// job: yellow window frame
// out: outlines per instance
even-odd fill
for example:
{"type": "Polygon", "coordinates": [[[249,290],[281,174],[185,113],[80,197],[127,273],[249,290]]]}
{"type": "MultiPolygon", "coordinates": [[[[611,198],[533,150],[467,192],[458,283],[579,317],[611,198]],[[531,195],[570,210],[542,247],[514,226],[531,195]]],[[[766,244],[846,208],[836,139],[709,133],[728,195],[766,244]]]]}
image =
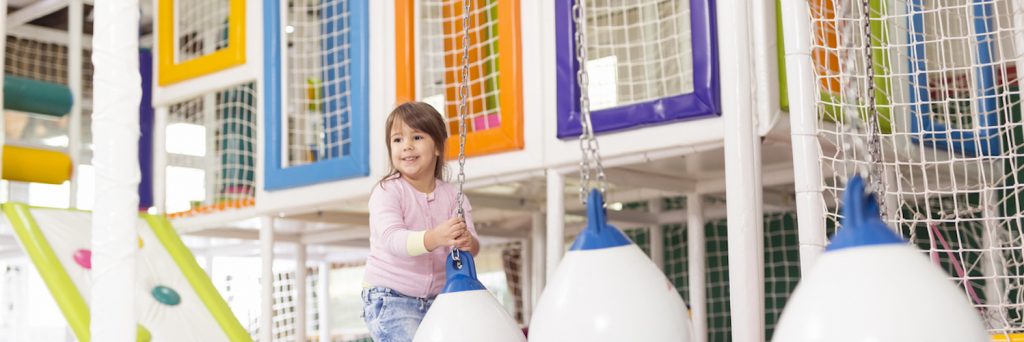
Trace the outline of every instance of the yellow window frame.
{"type": "Polygon", "coordinates": [[[159,51],[158,62],[158,84],[163,86],[209,74],[232,67],[244,64],[246,59],[245,36],[246,21],[245,0],[229,0],[228,31],[228,45],[224,48],[203,56],[179,63],[175,62],[175,50],[174,45],[175,39],[175,19],[174,15],[175,0],[158,0],[158,47],[159,51]]]}

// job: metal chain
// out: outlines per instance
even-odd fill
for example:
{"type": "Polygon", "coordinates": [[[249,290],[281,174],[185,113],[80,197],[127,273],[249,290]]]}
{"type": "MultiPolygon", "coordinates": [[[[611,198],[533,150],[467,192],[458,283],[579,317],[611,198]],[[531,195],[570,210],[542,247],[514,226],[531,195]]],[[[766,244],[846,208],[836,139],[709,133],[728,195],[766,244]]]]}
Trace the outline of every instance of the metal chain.
{"type": "MultiPolygon", "coordinates": [[[[457,213],[461,219],[465,219],[465,212],[463,207],[464,199],[464,191],[465,175],[464,170],[466,157],[465,154],[465,146],[467,134],[465,121],[467,116],[468,108],[467,104],[468,100],[469,86],[468,87],[469,64],[468,56],[469,50],[469,34],[470,0],[463,0],[464,5],[463,22],[463,35],[462,39],[463,51],[462,61],[461,80],[458,90],[459,101],[458,105],[459,123],[459,149],[458,160],[459,170],[456,180],[458,184],[457,201],[457,213]]],[[[461,268],[461,262],[458,249],[453,245],[452,247],[451,256],[456,263],[457,268],[461,268]]]]}
{"type": "Polygon", "coordinates": [[[580,91],[580,121],[582,129],[579,142],[582,155],[580,163],[580,181],[579,195],[581,203],[586,204],[587,193],[590,189],[591,174],[596,172],[596,180],[603,197],[606,196],[607,183],[599,151],[599,145],[594,135],[590,112],[589,90],[588,92],[589,80],[586,64],[587,57],[585,9],[582,0],[575,0],[572,8],[573,18],[576,28],[575,35],[576,59],[578,63],[577,80],[580,91]],[[595,165],[595,170],[591,170],[591,163],[595,165]]]}
{"type": "Polygon", "coordinates": [[[863,16],[857,17],[857,3],[842,1],[839,13],[836,17],[837,23],[842,29],[840,36],[842,46],[840,50],[843,59],[842,80],[841,86],[843,98],[841,102],[845,125],[845,135],[850,136],[842,144],[845,153],[852,157],[844,158],[848,168],[868,178],[869,188],[875,193],[883,220],[887,218],[885,207],[884,180],[879,167],[883,167],[877,109],[874,96],[875,91],[871,45],[869,6],[866,0],[862,0],[863,16]],[[854,84],[854,76],[859,71],[856,49],[864,49],[866,76],[866,85],[862,87],[854,84]],[[867,105],[863,119],[858,105],[862,103],[867,105]],[[855,37],[863,37],[863,44],[858,47],[855,37]],[[858,135],[867,130],[867,139],[861,139],[858,135]],[[855,17],[858,22],[864,22],[863,26],[852,23],[855,17]],[[867,32],[862,35],[857,31],[862,27],[867,32]],[[866,162],[859,156],[867,154],[866,162]]]}
{"type": "Polygon", "coordinates": [[[883,221],[887,219],[887,212],[885,204],[885,185],[883,173],[884,163],[881,149],[880,132],[880,120],[876,106],[873,64],[872,37],[869,0],[862,0],[863,11],[864,49],[865,58],[867,103],[868,107],[867,123],[868,133],[868,149],[871,165],[871,184],[873,185],[883,221]]]}

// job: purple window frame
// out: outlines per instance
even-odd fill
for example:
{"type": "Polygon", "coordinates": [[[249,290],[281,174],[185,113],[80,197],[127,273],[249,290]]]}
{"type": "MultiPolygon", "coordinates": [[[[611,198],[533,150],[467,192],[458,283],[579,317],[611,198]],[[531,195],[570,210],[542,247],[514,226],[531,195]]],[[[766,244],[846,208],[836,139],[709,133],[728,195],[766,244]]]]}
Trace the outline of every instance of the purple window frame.
{"type": "MultiPolygon", "coordinates": [[[[714,10],[715,0],[691,0],[691,45],[693,53],[693,92],[599,110],[590,112],[595,133],[612,132],[681,120],[721,115],[719,82],[714,10]]],[[[576,59],[575,28],[571,9],[573,0],[555,0],[557,61],[557,84],[559,91],[557,102],[557,136],[562,139],[578,137],[581,133],[579,101],[580,91],[576,78],[579,63],[576,59]]]]}

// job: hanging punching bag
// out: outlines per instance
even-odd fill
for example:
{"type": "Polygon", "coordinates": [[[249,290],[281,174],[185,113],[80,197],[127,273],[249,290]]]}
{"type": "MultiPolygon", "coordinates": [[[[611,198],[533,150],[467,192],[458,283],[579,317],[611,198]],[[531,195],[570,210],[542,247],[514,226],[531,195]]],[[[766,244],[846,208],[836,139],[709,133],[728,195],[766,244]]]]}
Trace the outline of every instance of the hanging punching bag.
{"type": "Polygon", "coordinates": [[[844,195],[842,227],[809,272],[805,274],[786,305],[774,334],[773,341],[799,342],[806,341],[979,341],[990,341],[977,311],[971,307],[963,291],[957,288],[947,274],[928,261],[921,251],[910,246],[880,219],[879,207],[874,195],[865,196],[863,180],[858,176],[850,180],[844,195]]]}
{"type": "Polygon", "coordinates": [[[526,338],[520,328],[504,308],[478,280],[472,256],[468,253],[455,252],[447,259],[446,274],[446,284],[442,292],[437,297],[422,321],[414,338],[413,342],[472,341],[515,342],[525,342],[526,338]]]}
{"type": "Polygon", "coordinates": [[[586,341],[598,342],[603,341],[691,341],[691,328],[687,308],[674,286],[651,260],[617,228],[607,224],[601,193],[593,189],[587,201],[588,225],[578,236],[561,262],[541,295],[529,328],[531,342],[586,341]]]}

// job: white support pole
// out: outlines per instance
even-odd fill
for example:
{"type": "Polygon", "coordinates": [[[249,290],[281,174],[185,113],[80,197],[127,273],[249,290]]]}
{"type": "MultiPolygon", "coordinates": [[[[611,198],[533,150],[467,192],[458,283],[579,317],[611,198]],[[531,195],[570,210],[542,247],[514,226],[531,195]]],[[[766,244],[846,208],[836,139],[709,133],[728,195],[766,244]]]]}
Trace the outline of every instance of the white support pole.
{"type": "Polygon", "coordinates": [[[274,230],[275,218],[271,216],[262,216],[261,221],[260,232],[262,265],[261,280],[261,310],[259,330],[259,341],[273,341],[273,336],[272,330],[273,326],[274,274],[273,268],[274,256],[274,230]]]}
{"type": "Polygon", "coordinates": [[[754,77],[751,46],[750,2],[719,2],[718,10],[719,16],[731,19],[718,21],[722,51],[728,51],[720,55],[720,63],[731,67],[721,69],[723,96],[722,107],[724,123],[724,140],[728,236],[728,259],[732,337],[733,341],[757,342],[764,341],[763,243],[762,208],[762,196],[760,142],[756,129],[756,109],[753,102],[756,92],[756,85],[752,84],[754,77]]]}
{"type": "Polygon", "coordinates": [[[804,0],[782,0],[782,11],[789,19],[783,21],[791,128],[793,164],[799,236],[801,271],[809,271],[824,250],[826,243],[824,215],[825,204],[822,195],[822,172],[820,164],[820,148],[817,136],[817,113],[815,107],[816,93],[814,71],[811,56],[811,36],[809,3],[804,0]]]}
{"type": "MultiPolygon", "coordinates": [[[[217,154],[221,143],[217,140],[218,136],[217,132],[222,129],[218,124],[218,113],[217,92],[209,92],[203,96],[203,120],[202,124],[206,130],[206,152],[204,161],[205,181],[205,203],[217,203],[218,192],[221,192],[220,186],[225,186],[228,184],[218,184],[218,180],[219,174],[224,170],[220,170],[221,164],[221,156],[217,154]]],[[[202,40],[208,42],[217,42],[220,34],[218,30],[208,30],[202,40]]],[[[203,51],[204,55],[212,54],[217,48],[216,44],[203,44],[203,51]]]]}
{"type": "Polygon", "coordinates": [[[539,211],[532,215],[532,221],[529,245],[531,246],[530,251],[530,259],[531,263],[530,268],[531,273],[530,276],[531,297],[528,299],[530,303],[530,314],[535,306],[544,288],[546,277],[546,260],[545,256],[546,246],[546,236],[545,217],[544,213],[539,211]]]}
{"type": "Polygon", "coordinates": [[[81,157],[82,143],[82,81],[83,51],[82,47],[83,33],[83,0],[70,0],[68,4],[68,32],[69,36],[68,53],[68,85],[72,95],[72,106],[69,115],[68,131],[69,145],[69,153],[72,163],[72,172],[70,181],[69,208],[78,208],[77,196],[79,185],[79,167],[82,163],[81,157]]]}
{"type": "Polygon", "coordinates": [[[706,246],[704,226],[705,222],[702,197],[698,194],[690,194],[686,196],[687,204],[686,210],[687,214],[687,232],[689,288],[691,315],[694,331],[694,342],[706,342],[708,337],[707,322],[706,271],[706,246]]]}
{"type": "Polygon", "coordinates": [[[167,106],[162,106],[155,109],[154,123],[152,136],[153,160],[152,180],[153,184],[153,201],[155,209],[159,213],[166,213],[166,174],[167,164],[166,141],[166,130],[169,111],[167,106]]]}
{"type": "MultiPolygon", "coordinates": [[[[649,235],[650,257],[657,267],[664,272],[664,266],[665,262],[664,255],[664,232],[663,228],[660,224],[656,224],[649,227],[649,235]]],[[[649,212],[656,215],[662,211],[661,204],[661,198],[648,201],[649,212]]]]}
{"type": "MultiPolygon", "coordinates": [[[[94,10],[95,18],[92,62],[95,66],[94,79],[95,85],[92,130],[96,181],[95,208],[92,218],[92,281],[90,307],[91,322],[89,335],[93,341],[134,341],[136,336],[135,298],[124,294],[137,293],[136,282],[137,221],[138,197],[137,188],[141,177],[138,162],[139,117],[138,112],[141,94],[138,54],[139,9],[138,0],[98,1],[94,10]]],[[[76,332],[81,338],[85,332],[76,332]]]]}
{"type": "Polygon", "coordinates": [[[758,76],[753,79],[756,83],[756,105],[758,124],[755,128],[759,135],[766,135],[779,120],[781,113],[779,87],[779,71],[777,59],[776,22],[775,1],[752,1],[753,9],[752,19],[753,23],[752,33],[754,48],[754,69],[758,76]]]}
{"type": "Polygon", "coordinates": [[[331,335],[330,324],[331,320],[330,299],[330,262],[320,262],[318,266],[318,304],[318,327],[319,341],[331,341],[331,335]]]}
{"type": "Polygon", "coordinates": [[[300,243],[296,243],[296,278],[295,282],[296,286],[296,307],[295,305],[296,315],[295,323],[296,329],[295,340],[305,342],[307,333],[307,288],[308,284],[307,279],[307,270],[306,266],[307,260],[307,245],[300,243]]]}
{"type": "Polygon", "coordinates": [[[217,106],[215,93],[210,93],[203,96],[203,120],[202,124],[205,128],[206,136],[206,152],[204,160],[205,182],[205,203],[217,203],[218,183],[217,185],[218,175],[223,171],[219,170],[221,158],[218,154],[218,145],[220,144],[217,140],[217,132],[220,128],[217,123],[217,106]]]}
{"type": "Polygon", "coordinates": [[[553,169],[548,169],[546,173],[547,175],[547,195],[546,258],[546,269],[544,279],[551,279],[559,264],[565,250],[564,219],[565,214],[564,197],[564,177],[553,169]]]}

